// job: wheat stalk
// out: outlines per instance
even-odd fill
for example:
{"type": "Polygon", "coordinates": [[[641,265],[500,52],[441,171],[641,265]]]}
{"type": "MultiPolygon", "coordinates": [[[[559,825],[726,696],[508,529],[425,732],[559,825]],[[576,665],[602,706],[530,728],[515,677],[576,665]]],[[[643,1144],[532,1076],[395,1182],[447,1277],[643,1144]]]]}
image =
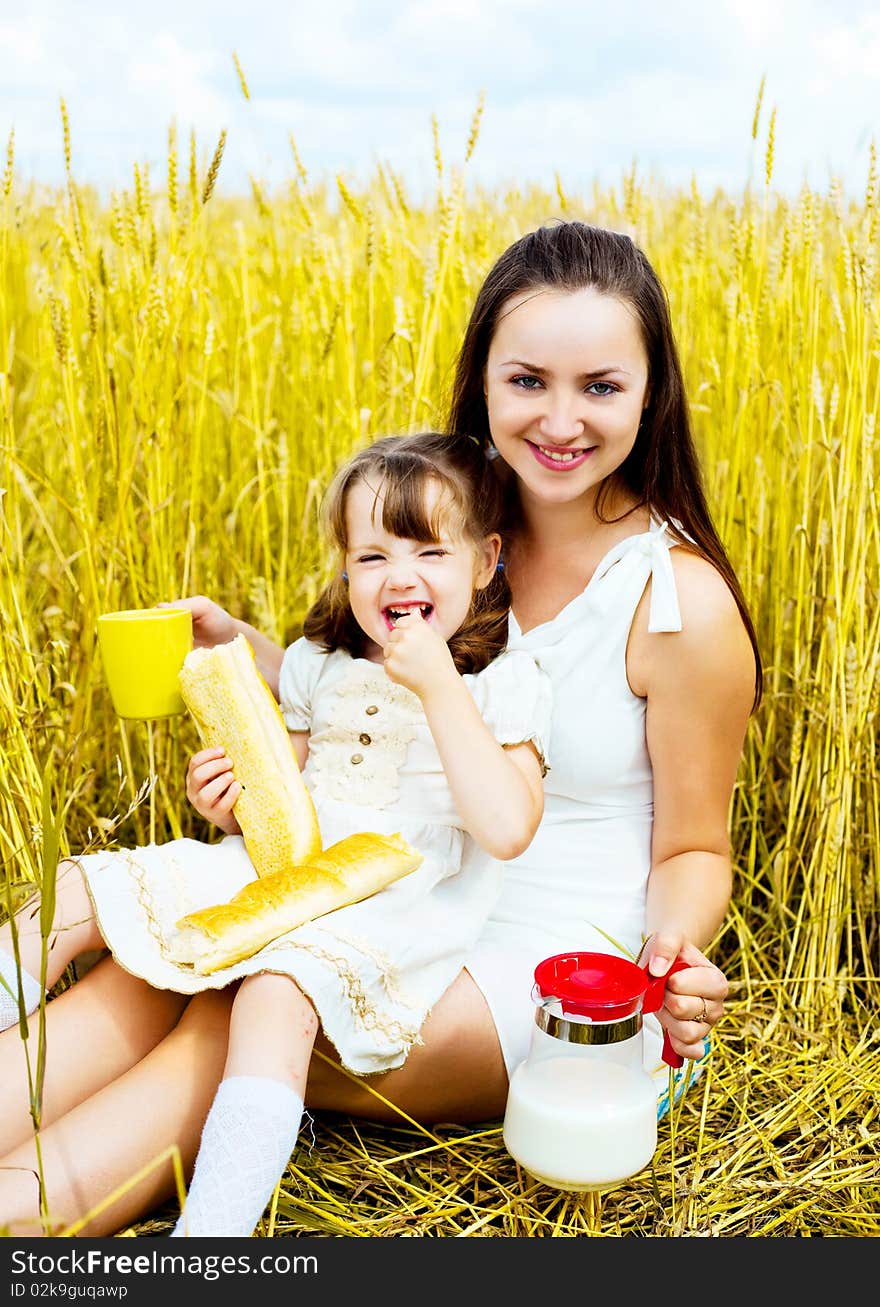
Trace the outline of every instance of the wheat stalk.
{"type": "MultiPolygon", "coordinates": [[[[293,140],[290,184],[274,196],[252,181],[250,195],[220,195],[215,188],[225,131],[202,184],[191,132],[188,185],[179,178],[176,131],[168,130],[168,213],[190,221],[162,223],[142,164],[131,189],[102,199],[73,180],[67,110],[63,109],[66,184],[48,198],[14,183],[12,134],[4,174],[0,234],[0,621],[0,859],[12,900],[40,875],[38,840],[46,759],[50,756],[62,856],[100,842],[128,846],[156,839],[205,834],[183,794],[185,759],[198,746],[185,720],[161,724],[150,743],[113,717],[93,645],[98,612],[206,592],[280,641],[294,638],[331,565],[319,528],[320,495],[337,461],[368,436],[442,418],[446,387],[470,304],[489,265],[512,239],[562,211],[633,233],[660,271],[669,294],[712,511],[754,611],[768,679],[765,700],[750,728],[729,815],[736,891],[713,954],[733,981],[729,1015],[719,1027],[711,1065],[662,1136],[654,1170],[591,1206],[530,1182],[504,1154],[498,1122],[423,1132],[402,1118],[392,1127],[318,1118],[318,1147],[293,1159],[264,1232],[473,1236],[878,1234],[877,1022],[880,808],[875,754],[880,690],[880,462],[876,426],[880,389],[877,150],[871,142],[864,197],[849,197],[836,180],[823,195],[805,185],[794,202],[774,191],[776,108],[769,119],[763,196],[660,186],[629,165],[615,186],[464,189],[461,170],[442,168],[448,192],[419,199],[390,163],[365,181],[309,179],[293,140]],[[196,219],[211,197],[211,224],[196,219]]],[[[471,159],[480,118],[475,112],[464,160],[471,159]]],[[[763,78],[752,133],[757,138],[763,78]]]]}

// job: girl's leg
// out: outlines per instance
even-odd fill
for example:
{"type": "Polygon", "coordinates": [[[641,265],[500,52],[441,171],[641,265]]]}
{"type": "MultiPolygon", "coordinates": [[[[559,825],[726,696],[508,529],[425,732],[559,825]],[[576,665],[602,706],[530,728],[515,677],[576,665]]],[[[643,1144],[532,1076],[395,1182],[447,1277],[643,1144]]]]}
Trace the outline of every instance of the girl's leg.
{"type": "MultiPolygon", "coordinates": [[[[42,990],[39,983],[43,945],[40,930],[40,898],[31,898],[15,915],[14,923],[9,921],[0,926],[0,1031],[18,1022],[18,987],[21,982],[26,1012],[32,1013],[39,1004],[42,990]],[[13,923],[17,937],[21,969],[20,983],[14,956],[13,923]]],[[[59,864],[56,880],[56,902],[52,928],[47,943],[47,985],[50,989],[58,980],[69,963],[81,953],[102,947],[103,943],[81,870],[74,861],[64,861],[59,864]]]]}
{"type": "Polygon", "coordinates": [[[368,1080],[353,1080],[310,1055],[316,1042],[330,1049],[322,1034],[316,1037],[317,1019],[310,1003],[287,977],[257,976],[243,983],[234,1005],[229,1050],[223,1079],[208,1117],[187,1202],[173,1235],[250,1236],[288,1162],[298,1134],[303,1106],[301,1095],[307,1072],[311,1103],[356,1115],[395,1120],[395,1112],[370,1092],[370,1085],[409,1115],[426,1120],[483,1120],[503,1114],[508,1083],[497,1035],[484,998],[465,971],[436,1005],[422,1030],[424,1044],[413,1049],[402,1068],[368,1080]],[[312,1076],[310,1062],[330,1072],[312,1076]]]}
{"type": "MultiPolygon", "coordinates": [[[[42,1097],[42,1127],[48,1127],[136,1064],[172,1030],[188,1001],[184,995],[156,989],[125,971],[109,957],[96,964],[88,974],[46,1005],[46,1058],[42,1097]]],[[[16,1027],[0,1035],[0,1157],[32,1136],[34,1126],[30,1115],[28,1077],[24,1044],[16,1027]]],[[[28,1053],[32,1074],[36,1073],[38,1014],[29,1021],[28,1053]]]]}
{"type": "Polygon", "coordinates": [[[308,1067],[318,1026],[315,1010],[292,979],[286,976],[261,973],[243,980],[233,1004],[228,1052],[221,1084],[207,1116],[185,1208],[173,1232],[173,1236],[250,1237],[288,1163],[299,1132],[308,1067]]]}
{"type": "MultiPolygon", "coordinates": [[[[175,1028],[146,1056],[40,1133],[46,1203],[54,1233],[81,1219],[120,1186],[126,1191],[79,1232],[85,1238],[114,1234],[154,1209],[175,1191],[174,1170],[170,1155],[159,1165],[150,1165],[177,1146],[186,1175],[196,1154],[201,1126],[219,1084],[226,1053],[232,995],[230,989],[200,994],[192,1000],[175,1028]],[[149,1167],[149,1173],[135,1185],[129,1184],[138,1171],[149,1167]]],[[[36,1149],[32,1138],[0,1159],[0,1228],[17,1237],[41,1235],[36,1149]]],[[[70,992],[88,983],[92,972],[70,992]]]]}

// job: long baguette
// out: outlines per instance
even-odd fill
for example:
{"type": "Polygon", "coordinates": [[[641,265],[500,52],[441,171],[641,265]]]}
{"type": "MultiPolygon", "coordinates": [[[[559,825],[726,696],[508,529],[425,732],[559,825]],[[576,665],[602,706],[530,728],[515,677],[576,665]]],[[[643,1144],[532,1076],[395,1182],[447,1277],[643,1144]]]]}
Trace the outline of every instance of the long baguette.
{"type": "Polygon", "coordinates": [[[170,960],[193,968],[198,974],[206,975],[248,957],[284,933],[325,914],[368,897],[419,867],[424,857],[399,835],[388,836],[364,831],[345,838],[297,866],[248,883],[228,903],[211,906],[189,914],[177,922],[178,933],[169,945],[170,960]]]}
{"type": "Polygon", "coordinates": [[[178,677],[182,696],[193,717],[205,747],[221,746],[233,763],[233,773],[243,788],[233,810],[258,877],[265,877],[289,868],[321,850],[321,835],[313,800],[305,786],[280,708],[256,666],[253,649],[241,633],[230,642],[209,648],[196,648],[188,654],[178,677]]]}

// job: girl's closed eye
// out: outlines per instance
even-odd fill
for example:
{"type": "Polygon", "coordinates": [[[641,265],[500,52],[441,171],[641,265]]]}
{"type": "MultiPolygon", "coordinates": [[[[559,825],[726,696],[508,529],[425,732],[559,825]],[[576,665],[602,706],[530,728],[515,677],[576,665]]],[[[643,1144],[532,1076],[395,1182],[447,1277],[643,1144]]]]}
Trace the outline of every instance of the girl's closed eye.
{"type": "Polygon", "coordinates": [[[421,552],[421,557],[443,557],[447,555],[449,551],[447,549],[438,546],[423,550],[421,552]]]}
{"type": "Polygon", "coordinates": [[[366,554],[359,556],[356,560],[356,562],[364,564],[383,560],[383,556],[380,554],[366,554]]]}

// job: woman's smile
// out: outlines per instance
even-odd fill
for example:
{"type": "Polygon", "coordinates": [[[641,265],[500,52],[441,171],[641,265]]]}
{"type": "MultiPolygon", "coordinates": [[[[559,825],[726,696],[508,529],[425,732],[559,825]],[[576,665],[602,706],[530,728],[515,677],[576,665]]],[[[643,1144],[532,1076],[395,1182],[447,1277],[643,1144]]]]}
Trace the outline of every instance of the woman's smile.
{"type": "Polygon", "coordinates": [[[604,479],[615,473],[633,449],[648,394],[648,366],[640,326],[631,308],[617,298],[589,289],[568,292],[541,288],[515,296],[502,308],[488,353],[484,381],[490,432],[499,454],[519,478],[521,495],[538,503],[561,504],[593,494],[604,479]]]}
{"type": "Polygon", "coordinates": [[[526,440],[526,444],[530,447],[537,462],[555,472],[570,471],[582,465],[597,446],[592,446],[584,448],[566,448],[556,447],[539,444],[526,440]]]}

